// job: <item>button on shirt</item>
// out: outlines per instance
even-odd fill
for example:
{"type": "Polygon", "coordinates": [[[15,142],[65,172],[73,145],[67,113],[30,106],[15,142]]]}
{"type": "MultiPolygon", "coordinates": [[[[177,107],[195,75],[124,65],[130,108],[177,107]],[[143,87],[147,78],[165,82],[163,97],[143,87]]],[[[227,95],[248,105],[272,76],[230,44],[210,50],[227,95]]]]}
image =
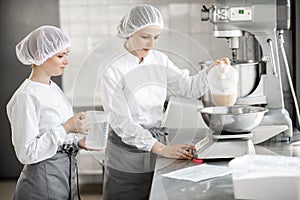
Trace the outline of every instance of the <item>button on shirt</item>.
{"type": "Polygon", "coordinates": [[[59,145],[66,143],[73,143],[73,141],[76,145],[80,138],[77,134],[67,134],[62,124],[66,122],[69,118],[73,116],[73,110],[71,105],[59,87],[52,81],[49,85],[33,81],[26,79],[12,97],[7,106],[7,113],[10,123],[11,121],[12,137],[12,141],[18,160],[23,164],[30,164],[39,162],[55,155],[59,145]]]}
{"type": "Polygon", "coordinates": [[[157,141],[145,127],[159,127],[164,115],[163,110],[163,106],[168,92],[172,95],[176,95],[194,98],[199,98],[207,91],[208,87],[205,69],[194,76],[189,76],[189,71],[185,69],[180,69],[174,65],[170,59],[164,54],[156,50],[151,50],[141,64],[137,57],[124,50],[119,59],[111,64],[103,74],[100,81],[100,90],[102,102],[105,111],[111,113],[111,120],[110,124],[112,128],[122,139],[124,143],[135,146],[142,150],[150,151],[155,142],[157,141]]]}

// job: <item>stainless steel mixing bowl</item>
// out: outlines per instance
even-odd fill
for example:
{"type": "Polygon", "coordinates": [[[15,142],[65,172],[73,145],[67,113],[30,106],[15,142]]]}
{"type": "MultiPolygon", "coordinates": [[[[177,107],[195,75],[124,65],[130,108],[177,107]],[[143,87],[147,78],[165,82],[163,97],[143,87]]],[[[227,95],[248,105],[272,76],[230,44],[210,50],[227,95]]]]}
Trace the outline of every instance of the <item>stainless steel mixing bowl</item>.
{"type": "Polygon", "coordinates": [[[262,120],[264,115],[268,110],[268,109],[262,107],[250,106],[217,106],[213,107],[206,107],[197,110],[200,112],[203,119],[207,126],[212,130],[216,132],[231,132],[235,133],[250,132],[259,125],[262,120]]]}

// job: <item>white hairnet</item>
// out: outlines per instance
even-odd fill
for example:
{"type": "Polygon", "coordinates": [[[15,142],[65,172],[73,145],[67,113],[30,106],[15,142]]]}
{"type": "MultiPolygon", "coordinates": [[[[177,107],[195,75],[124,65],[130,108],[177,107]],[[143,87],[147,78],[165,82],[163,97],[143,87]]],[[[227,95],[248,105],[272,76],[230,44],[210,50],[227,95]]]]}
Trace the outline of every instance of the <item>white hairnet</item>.
{"type": "Polygon", "coordinates": [[[47,59],[51,57],[57,53],[67,48],[71,45],[70,38],[65,32],[58,28],[53,26],[42,26],[29,33],[16,47],[16,54],[18,58],[23,64],[28,65],[34,64],[38,66],[44,63],[47,59]]]}
{"type": "Polygon", "coordinates": [[[159,10],[150,5],[144,4],[133,7],[130,10],[122,19],[119,24],[117,29],[118,31],[118,36],[122,38],[127,38],[129,37],[136,32],[147,26],[154,25],[160,26],[161,30],[163,27],[163,20],[161,14],[159,10]]]}

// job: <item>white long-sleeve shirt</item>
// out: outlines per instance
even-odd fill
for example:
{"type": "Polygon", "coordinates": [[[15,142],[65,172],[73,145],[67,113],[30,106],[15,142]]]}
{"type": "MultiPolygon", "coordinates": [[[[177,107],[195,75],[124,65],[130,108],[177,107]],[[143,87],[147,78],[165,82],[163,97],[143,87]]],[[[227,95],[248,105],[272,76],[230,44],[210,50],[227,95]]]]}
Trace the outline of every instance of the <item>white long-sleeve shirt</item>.
{"type": "Polygon", "coordinates": [[[32,81],[28,79],[26,79],[14,94],[7,105],[7,114],[11,125],[12,135],[12,141],[18,160],[23,164],[30,164],[39,162],[55,155],[59,145],[66,143],[77,143],[80,138],[80,136],[73,134],[67,134],[62,124],[66,122],[69,118],[73,116],[73,110],[71,105],[59,87],[52,81],[50,85],[32,81]]]}
{"type": "Polygon", "coordinates": [[[111,113],[111,120],[110,124],[112,128],[124,143],[135,146],[140,149],[150,151],[155,142],[157,141],[145,127],[159,127],[164,115],[163,110],[163,106],[166,99],[168,90],[173,95],[185,96],[192,98],[197,98],[201,96],[207,91],[208,87],[205,71],[200,71],[196,76],[189,76],[189,71],[180,69],[174,65],[166,55],[156,50],[151,50],[140,64],[138,58],[127,51],[122,54],[116,61],[111,64],[103,74],[100,80],[100,90],[102,102],[105,111],[111,113]]]}

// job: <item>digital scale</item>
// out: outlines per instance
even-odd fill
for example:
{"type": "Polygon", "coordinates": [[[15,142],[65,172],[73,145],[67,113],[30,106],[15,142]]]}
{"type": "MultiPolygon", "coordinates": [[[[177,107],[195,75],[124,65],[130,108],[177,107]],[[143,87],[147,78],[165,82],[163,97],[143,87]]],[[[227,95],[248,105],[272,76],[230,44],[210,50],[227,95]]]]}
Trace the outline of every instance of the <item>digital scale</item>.
{"type": "Polygon", "coordinates": [[[252,133],[231,134],[227,132],[223,134],[221,133],[216,134],[210,130],[208,135],[197,143],[195,144],[196,150],[193,158],[200,159],[227,159],[248,154],[255,154],[255,150],[254,145],[251,139],[252,133]]]}
{"type": "Polygon", "coordinates": [[[194,145],[196,149],[194,154],[194,158],[199,159],[228,159],[233,158],[247,154],[255,154],[255,145],[265,141],[278,134],[278,132],[281,132],[287,129],[287,126],[281,125],[283,126],[259,126],[251,132],[239,133],[232,133],[226,132],[216,133],[211,130],[207,130],[204,137],[198,142],[194,145]],[[274,128],[276,129],[274,132],[274,128]]]}

